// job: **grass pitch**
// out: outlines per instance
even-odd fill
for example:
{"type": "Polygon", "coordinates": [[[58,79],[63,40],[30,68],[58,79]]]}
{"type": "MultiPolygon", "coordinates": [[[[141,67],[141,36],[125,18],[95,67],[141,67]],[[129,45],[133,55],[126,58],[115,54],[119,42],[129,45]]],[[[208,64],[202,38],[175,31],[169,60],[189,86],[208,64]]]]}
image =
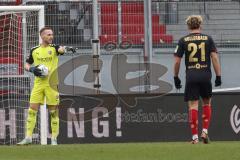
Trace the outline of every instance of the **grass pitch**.
{"type": "Polygon", "coordinates": [[[186,142],[173,142],[167,143],[120,143],[98,144],[74,144],[70,145],[46,146],[37,145],[21,146],[0,146],[0,160],[188,160],[224,160],[228,159],[233,160],[239,160],[240,154],[240,142],[213,142],[210,144],[199,144],[193,145],[186,142]]]}

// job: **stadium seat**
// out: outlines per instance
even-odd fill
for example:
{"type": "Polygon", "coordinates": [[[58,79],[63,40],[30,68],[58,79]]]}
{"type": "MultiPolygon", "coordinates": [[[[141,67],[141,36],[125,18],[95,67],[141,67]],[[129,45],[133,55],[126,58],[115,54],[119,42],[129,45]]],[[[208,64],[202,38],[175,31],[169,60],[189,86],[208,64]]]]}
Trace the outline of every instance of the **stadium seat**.
{"type": "Polygon", "coordinates": [[[117,6],[118,8],[117,3],[113,3],[109,2],[110,3],[101,3],[101,14],[108,14],[117,13],[118,12],[117,8],[117,6]]]}
{"type": "Polygon", "coordinates": [[[152,33],[155,34],[166,34],[166,25],[153,25],[152,28],[152,33]]]}
{"type": "Polygon", "coordinates": [[[166,43],[172,43],[173,39],[173,36],[172,35],[158,34],[153,34],[152,38],[153,42],[153,44],[166,43]]]}
{"type": "Polygon", "coordinates": [[[158,15],[152,15],[152,24],[160,24],[160,16],[158,15]]]}
{"type": "Polygon", "coordinates": [[[143,13],[141,14],[122,14],[122,24],[144,24],[144,17],[143,13]]]}
{"type": "Polygon", "coordinates": [[[142,25],[122,25],[122,34],[143,34],[144,32],[144,26],[142,25]]]}
{"type": "MultiPolygon", "coordinates": [[[[127,14],[123,13],[125,14],[122,13],[122,23],[125,24],[144,24],[144,13],[132,14],[127,14]]],[[[152,23],[158,25],[156,24],[160,24],[160,19],[159,15],[152,15],[152,23]]]]}
{"type": "Polygon", "coordinates": [[[100,37],[100,41],[101,45],[104,45],[110,42],[117,43],[117,40],[118,36],[116,35],[101,35],[100,37]]]}
{"type": "Polygon", "coordinates": [[[122,13],[129,13],[127,14],[132,13],[136,13],[134,14],[139,13],[144,13],[144,8],[143,3],[131,2],[124,2],[126,3],[122,3],[121,8],[122,6],[122,13]]]}
{"type": "Polygon", "coordinates": [[[117,35],[117,29],[118,29],[116,24],[112,24],[108,25],[105,24],[100,27],[102,28],[101,31],[102,31],[101,34],[103,35],[107,34],[108,35],[117,35]]]}
{"type": "Polygon", "coordinates": [[[133,35],[127,34],[128,35],[123,35],[125,41],[129,41],[133,44],[137,45],[145,43],[144,42],[144,35],[142,34],[137,34],[133,35]]]}

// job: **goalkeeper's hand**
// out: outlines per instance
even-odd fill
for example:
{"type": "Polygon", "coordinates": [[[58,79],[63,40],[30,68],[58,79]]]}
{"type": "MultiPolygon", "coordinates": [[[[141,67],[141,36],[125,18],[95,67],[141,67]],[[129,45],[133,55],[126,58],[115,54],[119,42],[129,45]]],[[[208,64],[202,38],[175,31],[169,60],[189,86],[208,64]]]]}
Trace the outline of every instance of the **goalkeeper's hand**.
{"type": "Polygon", "coordinates": [[[39,65],[35,66],[29,68],[29,72],[33,73],[34,75],[38,77],[42,76],[42,72],[41,71],[38,67],[39,65]]]}

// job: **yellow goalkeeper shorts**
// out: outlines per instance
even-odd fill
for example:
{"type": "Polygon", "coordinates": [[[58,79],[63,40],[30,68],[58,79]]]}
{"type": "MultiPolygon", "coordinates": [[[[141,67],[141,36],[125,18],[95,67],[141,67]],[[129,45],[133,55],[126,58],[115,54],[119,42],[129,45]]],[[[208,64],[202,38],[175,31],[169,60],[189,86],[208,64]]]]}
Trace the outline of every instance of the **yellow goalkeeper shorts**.
{"type": "Polygon", "coordinates": [[[38,85],[34,85],[34,86],[32,90],[30,99],[30,103],[35,103],[44,104],[44,97],[46,97],[46,104],[49,105],[59,105],[59,94],[57,85],[53,86],[38,85]]]}

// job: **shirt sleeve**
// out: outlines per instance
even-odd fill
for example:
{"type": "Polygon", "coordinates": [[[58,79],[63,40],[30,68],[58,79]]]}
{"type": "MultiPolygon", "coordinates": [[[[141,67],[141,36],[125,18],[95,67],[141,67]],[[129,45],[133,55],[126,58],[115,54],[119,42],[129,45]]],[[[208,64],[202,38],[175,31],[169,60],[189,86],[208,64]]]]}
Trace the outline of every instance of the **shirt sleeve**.
{"type": "Polygon", "coordinates": [[[26,60],[27,63],[32,64],[34,63],[34,60],[32,54],[34,49],[32,49],[31,48],[30,53],[27,57],[26,60]]]}
{"type": "Polygon", "coordinates": [[[60,45],[53,45],[56,51],[56,54],[59,55],[63,55],[65,53],[62,53],[58,52],[58,50],[60,47],[60,45]]]}
{"type": "Polygon", "coordinates": [[[181,57],[183,57],[184,51],[184,43],[182,38],[179,40],[174,53],[174,56],[181,57]]]}
{"type": "Polygon", "coordinates": [[[210,48],[210,52],[216,52],[217,54],[217,49],[215,44],[212,38],[213,37],[209,37],[209,42],[210,46],[209,44],[210,48]]]}

